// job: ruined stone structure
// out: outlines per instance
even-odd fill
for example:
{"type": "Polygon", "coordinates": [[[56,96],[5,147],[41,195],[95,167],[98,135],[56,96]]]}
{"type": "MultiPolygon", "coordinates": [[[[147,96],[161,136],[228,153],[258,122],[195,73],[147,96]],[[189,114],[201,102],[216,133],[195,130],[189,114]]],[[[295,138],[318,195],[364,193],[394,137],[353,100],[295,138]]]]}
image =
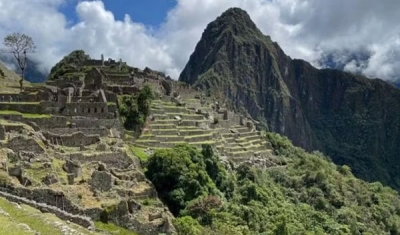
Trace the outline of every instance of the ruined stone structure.
{"type": "Polygon", "coordinates": [[[139,160],[130,153],[129,147],[120,139],[125,136],[118,112],[117,95],[126,94],[133,94],[139,91],[144,84],[148,84],[160,92],[165,93],[160,81],[166,76],[150,69],[145,70],[135,69],[128,72],[121,69],[126,65],[121,61],[117,62],[113,60],[104,61],[103,55],[101,60],[88,60],[83,65],[93,67],[85,73],[74,73],[75,68],[71,67],[70,75],[47,81],[45,85],[28,87],[23,92],[0,94],[0,148],[9,154],[0,157],[2,164],[0,171],[4,171],[12,178],[16,178],[11,185],[0,185],[0,190],[13,195],[6,197],[41,208],[86,227],[93,226],[92,220],[111,221],[120,226],[131,229],[141,234],[150,235],[162,233],[171,234],[174,230],[171,221],[173,216],[165,210],[161,202],[155,205],[143,206],[142,201],[146,199],[158,200],[156,191],[143,174],[139,160]],[[83,202],[93,202],[88,205],[83,202]]]}
{"type": "Polygon", "coordinates": [[[44,86],[27,87],[24,91],[17,94],[0,94],[0,147],[8,152],[5,164],[0,170],[6,170],[9,176],[17,179],[18,187],[11,186],[2,191],[36,202],[42,202],[49,206],[48,210],[64,218],[74,218],[76,223],[92,226],[89,220],[82,219],[110,221],[120,226],[134,230],[141,234],[150,235],[162,233],[172,234],[174,230],[171,221],[172,216],[159,201],[154,205],[142,205],[144,199],[158,200],[156,190],[143,173],[139,159],[133,155],[130,149],[133,145],[146,150],[171,147],[185,143],[200,148],[205,144],[209,144],[219,151],[221,156],[238,164],[250,160],[260,162],[273,156],[270,145],[255,127],[255,123],[244,116],[229,111],[218,99],[208,96],[186,84],[174,81],[162,73],[146,68],[144,70],[128,67],[122,61],[106,60],[102,55],[102,60],[89,60],[84,63],[86,73],[72,73],[47,82],[44,86]],[[138,139],[128,140],[119,118],[117,95],[135,94],[146,84],[150,86],[157,96],[151,105],[151,114],[143,131],[138,139]],[[91,202],[87,206],[84,202],[91,202]]]}

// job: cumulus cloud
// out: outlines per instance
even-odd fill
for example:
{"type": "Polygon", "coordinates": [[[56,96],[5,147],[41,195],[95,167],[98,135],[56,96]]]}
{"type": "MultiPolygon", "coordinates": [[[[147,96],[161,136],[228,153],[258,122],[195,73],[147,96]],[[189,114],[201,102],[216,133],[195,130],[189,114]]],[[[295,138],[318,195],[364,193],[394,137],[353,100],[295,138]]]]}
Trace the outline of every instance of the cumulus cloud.
{"type": "Polygon", "coordinates": [[[273,40],[277,41],[289,56],[307,60],[318,67],[331,66],[375,77],[391,80],[400,78],[400,27],[398,23],[400,19],[400,3],[396,0],[355,0],[351,1],[343,0],[330,1],[308,0],[177,0],[176,5],[168,14],[163,24],[155,30],[138,22],[133,22],[128,14],[121,22],[115,19],[113,13],[107,10],[101,1],[47,0],[0,0],[0,37],[4,37],[8,32],[21,31],[31,35],[36,41],[38,52],[33,59],[38,62],[42,71],[47,71],[66,54],[76,49],[83,49],[94,58],[99,58],[100,54],[117,59],[121,58],[134,66],[142,68],[146,66],[163,71],[175,78],[179,76],[207,24],[231,6],[240,7],[247,11],[263,33],[270,35],[273,40]],[[78,22],[71,24],[58,9],[68,1],[75,1],[78,22]]]}

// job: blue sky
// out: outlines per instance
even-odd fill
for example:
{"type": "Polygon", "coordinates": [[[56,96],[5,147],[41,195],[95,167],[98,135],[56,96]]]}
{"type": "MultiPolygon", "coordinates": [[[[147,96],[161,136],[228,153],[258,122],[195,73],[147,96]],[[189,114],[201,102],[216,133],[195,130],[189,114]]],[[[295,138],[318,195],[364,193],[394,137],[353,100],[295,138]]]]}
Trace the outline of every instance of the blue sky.
{"type": "MultiPolygon", "coordinates": [[[[170,10],[176,6],[176,0],[102,0],[107,10],[112,11],[116,20],[123,20],[125,14],[128,14],[134,22],[139,22],[153,28],[158,28],[165,19],[169,10],[170,10]]],[[[78,0],[69,0],[67,3],[61,6],[60,11],[64,13],[70,23],[77,23],[77,15],[75,10],[78,0]]]]}

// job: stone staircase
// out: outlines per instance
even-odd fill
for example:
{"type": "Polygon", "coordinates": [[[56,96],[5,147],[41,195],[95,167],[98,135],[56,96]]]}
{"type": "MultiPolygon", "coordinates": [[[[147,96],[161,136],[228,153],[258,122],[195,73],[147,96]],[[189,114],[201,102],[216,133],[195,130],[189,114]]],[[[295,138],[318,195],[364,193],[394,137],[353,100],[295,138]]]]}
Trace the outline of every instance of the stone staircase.
{"type": "Polygon", "coordinates": [[[258,156],[267,157],[272,155],[271,146],[262,136],[260,131],[253,130],[241,125],[234,125],[229,128],[218,128],[218,124],[214,125],[212,120],[206,118],[206,115],[196,113],[196,109],[207,110],[212,110],[212,108],[192,100],[185,107],[177,106],[170,102],[159,100],[154,100],[151,109],[151,120],[140,137],[134,142],[137,147],[157,149],[162,148],[171,148],[178,144],[184,144],[186,143],[199,148],[204,144],[209,144],[216,148],[221,154],[226,156],[233,161],[239,163],[244,161],[254,156],[258,156]]]}

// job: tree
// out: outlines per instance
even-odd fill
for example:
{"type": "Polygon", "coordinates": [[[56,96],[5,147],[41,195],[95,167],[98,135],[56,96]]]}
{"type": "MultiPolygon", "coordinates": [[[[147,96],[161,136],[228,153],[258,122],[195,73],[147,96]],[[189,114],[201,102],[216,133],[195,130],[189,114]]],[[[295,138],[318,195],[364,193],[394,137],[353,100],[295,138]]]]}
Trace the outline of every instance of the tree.
{"type": "Polygon", "coordinates": [[[11,53],[17,61],[19,67],[21,71],[20,90],[21,88],[22,91],[25,72],[26,65],[27,53],[34,53],[36,48],[34,41],[31,37],[25,34],[18,33],[14,33],[6,36],[3,43],[5,47],[1,50],[6,53],[11,53]]]}

